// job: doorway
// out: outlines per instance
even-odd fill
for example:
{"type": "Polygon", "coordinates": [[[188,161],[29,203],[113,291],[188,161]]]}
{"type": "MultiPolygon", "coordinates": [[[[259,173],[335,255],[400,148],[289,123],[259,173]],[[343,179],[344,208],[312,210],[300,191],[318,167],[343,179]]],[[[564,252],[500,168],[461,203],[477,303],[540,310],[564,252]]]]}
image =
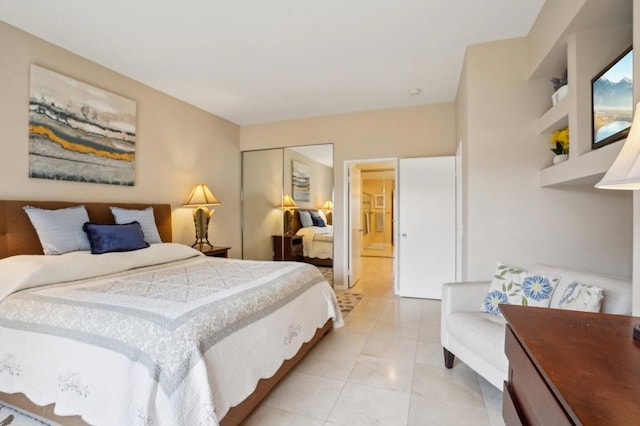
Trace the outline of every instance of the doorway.
{"type": "Polygon", "coordinates": [[[371,266],[378,259],[382,262],[389,263],[389,259],[393,259],[393,276],[395,282],[396,254],[396,207],[397,159],[380,159],[378,160],[358,160],[346,162],[346,185],[345,192],[348,209],[347,234],[348,241],[346,277],[345,281],[350,288],[357,284],[360,278],[362,260],[366,258],[366,264],[371,266]]]}
{"type": "Polygon", "coordinates": [[[357,284],[363,264],[362,259],[371,259],[372,255],[384,260],[387,250],[393,258],[393,278],[395,294],[405,297],[441,299],[441,283],[455,281],[457,260],[456,235],[456,218],[461,213],[456,208],[456,176],[455,157],[424,157],[415,158],[345,162],[345,202],[348,207],[346,237],[348,244],[345,281],[350,288],[357,284]],[[378,179],[383,171],[394,178],[378,179]],[[371,177],[369,185],[364,177],[371,170],[371,177]],[[387,228],[391,233],[384,233],[387,228]]]}
{"type": "Polygon", "coordinates": [[[362,194],[361,192],[363,223],[362,248],[361,255],[367,257],[382,257],[393,258],[395,241],[393,227],[395,220],[394,198],[395,194],[395,163],[389,162],[387,163],[373,163],[365,164],[360,167],[362,183],[362,194]]]}

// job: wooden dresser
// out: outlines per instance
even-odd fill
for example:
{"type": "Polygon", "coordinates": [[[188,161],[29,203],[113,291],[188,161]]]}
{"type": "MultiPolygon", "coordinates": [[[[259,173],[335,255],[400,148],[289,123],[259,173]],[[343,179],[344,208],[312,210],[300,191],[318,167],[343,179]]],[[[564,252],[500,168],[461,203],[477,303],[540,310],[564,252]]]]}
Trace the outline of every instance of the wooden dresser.
{"type": "Polygon", "coordinates": [[[640,317],[618,315],[586,313],[555,309],[500,305],[507,322],[505,348],[509,363],[509,375],[503,392],[503,417],[507,425],[631,425],[640,424],[640,343],[632,338],[633,325],[640,324],[640,317]]]}

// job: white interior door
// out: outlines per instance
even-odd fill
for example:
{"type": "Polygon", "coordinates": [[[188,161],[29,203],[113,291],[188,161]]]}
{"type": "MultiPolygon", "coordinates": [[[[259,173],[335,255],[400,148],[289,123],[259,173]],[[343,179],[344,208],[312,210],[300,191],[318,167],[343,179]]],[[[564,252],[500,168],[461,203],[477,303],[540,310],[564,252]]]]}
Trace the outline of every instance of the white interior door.
{"type": "Polygon", "coordinates": [[[349,265],[348,286],[351,287],[357,283],[360,278],[361,270],[362,224],[361,201],[361,175],[360,171],[355,164],[349,164],[349,216],[350,228],[349,251],[349,265]]]}
{"type": "Polygon", "coordinates": [[[456,237],[455,228],[456,221],[455,198],[455,157],[443,157],[399,159],[399,186],[398,193],[399,232],[398,287],[400,296],[437,299],[441,299],[441,288],[443,283],[455,280],[456,237]]]}

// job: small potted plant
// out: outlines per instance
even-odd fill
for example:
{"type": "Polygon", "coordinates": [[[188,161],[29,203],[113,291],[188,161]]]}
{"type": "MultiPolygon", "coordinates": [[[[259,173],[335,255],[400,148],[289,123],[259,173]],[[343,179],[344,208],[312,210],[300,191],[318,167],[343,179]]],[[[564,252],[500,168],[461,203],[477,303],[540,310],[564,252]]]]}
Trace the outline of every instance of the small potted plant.
{"type": "Polygon", "coordinates": [[[551,151],[555,153],[556,155],[553,160],[553,164],[557,164],[565,161],[568,159],[569,141],[569,130],[567,126],[566,128],[554,131],[550,139],[551,151]]]}
{"type": "Polygon", "coordinates": [[[552,82],[555,91],[552,97],[552,104],[555,105],[568,94],[568,89],[567,71],[566,69],[560,77],[551,79],[551,84],[552,82]]]}

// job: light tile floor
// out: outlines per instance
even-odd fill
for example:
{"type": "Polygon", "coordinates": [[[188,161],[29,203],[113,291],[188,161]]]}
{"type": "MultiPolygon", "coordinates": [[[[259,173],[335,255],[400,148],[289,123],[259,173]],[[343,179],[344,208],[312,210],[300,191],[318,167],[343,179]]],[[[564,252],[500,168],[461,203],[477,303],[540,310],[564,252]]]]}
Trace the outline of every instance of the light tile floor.
{"type": "Polygon", "coordinates": [[[248,426],[339,426],[378,425],[382,426],[465,425],[493,426],[504,425],[500,414],[502,393],[460,362],[456,361],[454,368],[450,370],[444,368],[442,350],[439,342],[440,324],[440,301],[401,298],[394,296],[392,286],[392,259],[363,257],[363,277],[351,291],[363,293],[364,297],[346,318],[344,328],[331,331],[271,393],[243,425],[248,426]]]}

